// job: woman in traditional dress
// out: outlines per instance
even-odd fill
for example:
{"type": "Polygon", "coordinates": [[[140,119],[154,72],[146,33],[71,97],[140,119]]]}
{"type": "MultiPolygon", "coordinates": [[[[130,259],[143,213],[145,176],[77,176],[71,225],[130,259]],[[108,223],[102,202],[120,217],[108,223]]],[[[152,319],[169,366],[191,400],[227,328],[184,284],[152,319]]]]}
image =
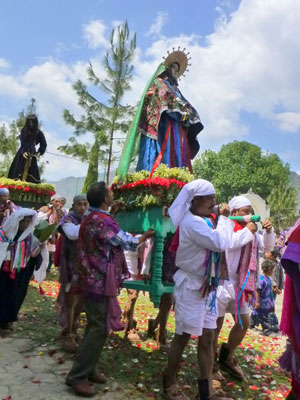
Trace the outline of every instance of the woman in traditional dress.
{"type": "Polygon", "coordinates": [[[280,366],[285,370],[291,373],[292,377],[292,388],[287,398],[291,400],[300,400],[300,226],[298,220],[294,227],[289,231],[288,243],[281,260],[282,265],[286,273],[286,279],[284,291],[284,297],[281,324],[280,327],[282,333],[287,335],[289,340],[287,346],[287,348],[280,360],[280,366]]]}
{"type": "MultiPolygon", "coordinates": [[[[20,208],[10,215],[3,225],[0,231],[0,326],[1,329],[10,329],[11,323],[17,320],[17,315],[25,297],[30,279],[32,274],[35,263],[27,264],[32,254],[32,234],[37,221],[37,213],[33,210],[24,208],[20,208]]],[[[35,256],[38,254],[35,252],[35,256]]]]}
{"type": "Polygon", "coordinates": [[[8,178],[16,180],[21,180],[34,183],[40,183],[40,176],[37,163],[39,156],[44,154],[46,150],[47,144],[44,134],[38,127],[38,120],[35,114],[30,114],[27,118],[24,126],[21,131],[20,136],[21,145],[10,167],[8,178]],[[35,150],[37,145],[39,145],[39,149],[35,150]]]}

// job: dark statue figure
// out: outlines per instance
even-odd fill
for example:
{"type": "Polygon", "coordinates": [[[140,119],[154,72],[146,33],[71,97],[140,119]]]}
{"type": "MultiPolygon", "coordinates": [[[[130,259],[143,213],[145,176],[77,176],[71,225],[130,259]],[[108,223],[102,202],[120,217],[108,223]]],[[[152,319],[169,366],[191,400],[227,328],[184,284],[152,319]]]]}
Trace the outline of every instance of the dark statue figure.
{"type": "Polygon", "coordinates": [[[46,150],[47,144],[44,134],[38,127],[38,120],[35,114],[30,114],[26,119],[25,124],[20,133],[20,139],[21,145],[10,167],[8,178],[16,180],[21,180],[34,183],[40,183],[40,176],[37,163],[39,156],[44,154],[46,150]],[[39,146],[38,150],[35,149],[38,144],[39,146]]]}

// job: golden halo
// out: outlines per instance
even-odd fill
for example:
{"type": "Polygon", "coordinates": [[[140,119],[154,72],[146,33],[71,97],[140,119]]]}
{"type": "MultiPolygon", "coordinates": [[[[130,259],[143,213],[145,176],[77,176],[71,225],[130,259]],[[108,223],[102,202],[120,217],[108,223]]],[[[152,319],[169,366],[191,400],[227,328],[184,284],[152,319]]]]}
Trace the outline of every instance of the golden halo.
{"type": "Polygon", "coordinates": [[[178,63],[180,67],[178,73],[178,77],[184,74],[185,71],[189,71],[187,69],[187,67],[191,64],[189,63],[190,57],[188,57],[189,53],[184,53],[185,48],[181,51],[179,46],[178,50],[173,49],[172,53],[168,52],[168,56],[164,59],[164,63],[166,67],[167,67],[171,66],[174,62],[178,63]]]}

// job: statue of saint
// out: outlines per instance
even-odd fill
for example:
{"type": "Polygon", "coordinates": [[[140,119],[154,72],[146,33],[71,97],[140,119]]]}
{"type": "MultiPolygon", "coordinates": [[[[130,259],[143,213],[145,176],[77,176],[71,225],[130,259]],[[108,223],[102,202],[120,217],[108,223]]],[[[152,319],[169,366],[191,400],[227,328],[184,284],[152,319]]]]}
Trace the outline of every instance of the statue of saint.
{"type": "Polygon", "coordinates": [[[40,156],[44,154],[46,150],[47,144],[44,134],[38,127],[38,118],[34,113],[27,116],[25,124],[20,133],[20,139],[21,145],[10,167],[8,178],[16,180],[21,180],[34,183],[40,183],[40,176],[37,162],[40,156]],[[35,148],[39,145],[38,149],[35,148]]]}
{"type": "Polygon", "coordinates": [[[169,54],[163,63],[159,65],[158,69],[148,83],[143,94],[136,116],[126,139],[117,173],[121,178],[125,177],[135,149],[138,145],[138,157],[137,170],[145,170],[154,171],[159,164],[163,163],[170,167],[188,167],[192,173],[191,160],[195,157],[200,147],[196,137],[203,128],[198,113],[180,91],[178,85],[178,78],[184,74],[189,64],[188,54],[179,49],[169,54]]]}

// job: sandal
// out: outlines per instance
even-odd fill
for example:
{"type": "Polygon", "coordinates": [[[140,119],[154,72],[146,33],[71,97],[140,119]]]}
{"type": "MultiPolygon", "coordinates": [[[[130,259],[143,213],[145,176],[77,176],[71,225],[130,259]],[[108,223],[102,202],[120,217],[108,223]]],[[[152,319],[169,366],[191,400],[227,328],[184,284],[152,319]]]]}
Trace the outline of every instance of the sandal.
{"type": "Polygon", "coordinates": [[[135,329],[132,329],[130,330],[125,333],[125,337],[131,342],[133,343],[136,342],[140,342],[142,340],[139,334],[135,329]]]}
{"type": "Polygon", "coordinates": [[[167,387],[166,384],[166,376],[164,372],[163,377],[163,393],[164,397],[168,400],[187,400],[189,399],[182,391],[177,383],[170,385],[172,386],[167,387]]]}

